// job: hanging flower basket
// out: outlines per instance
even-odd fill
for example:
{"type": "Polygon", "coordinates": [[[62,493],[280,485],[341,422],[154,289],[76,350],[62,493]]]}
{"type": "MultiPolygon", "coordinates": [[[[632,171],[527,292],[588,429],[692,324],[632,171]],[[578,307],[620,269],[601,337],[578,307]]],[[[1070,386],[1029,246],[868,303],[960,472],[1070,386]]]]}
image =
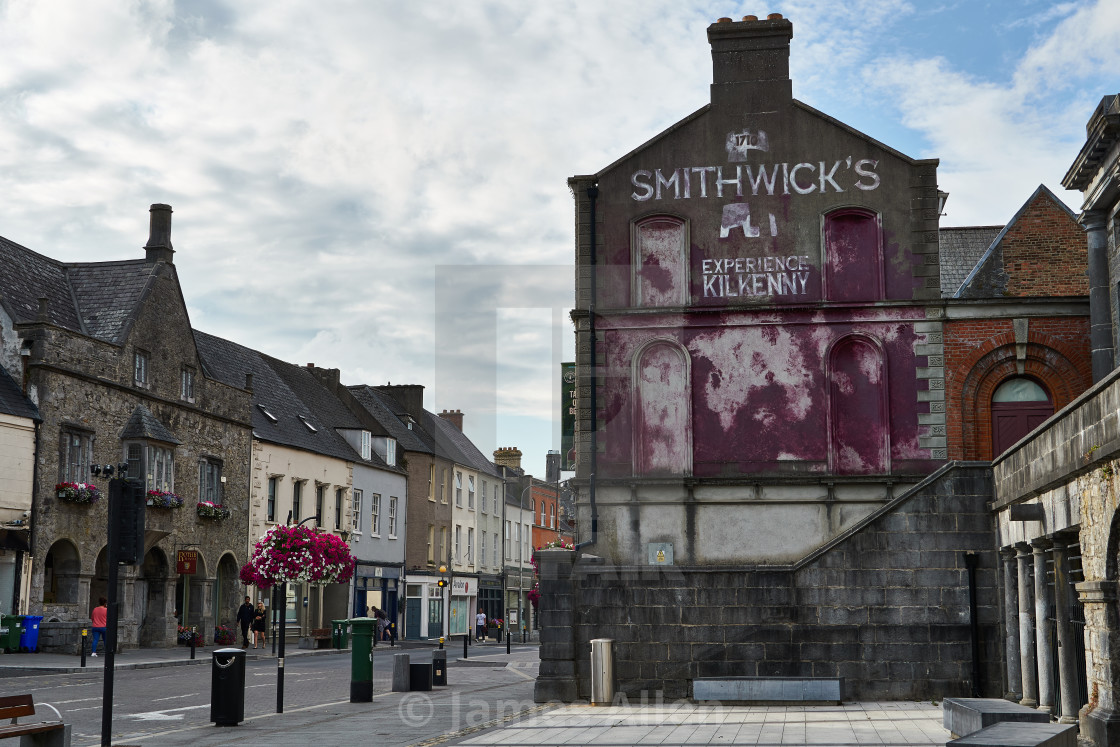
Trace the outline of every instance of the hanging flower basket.
{"type": "Polygon", "coordinates": [[[241,568],[240,578],[243,583],[265,589],[279,583],[309,583],[313,585],[323,585],[348,582],[353,574],[355,561],[348,544],[336,535],[302,526],[276,526],[269,529],[255,546],[250,561],[241,568]]]}
{"type": "Polygon", "coordinates": [[[171,492],[156,490],[149,490],[147,493],[147,506],[157,508],[178,509],[183,507],[184,503],[183,499],[179,496],[171,492]]]}
{"type": "Polygon", "coordinates": [[[91,504],[97,502],[101,497],[100,491],[96,485],[83,483],[63,482],[56,485],[56,494],[58,499],[66,502],[91,504]]]}
{"type": "Polygon", "coordinates": [[[197,512],[199,517],[212,520],[223,521],[231,517],[231,511],[220,504],[215,504],[209,501],[204,501],[197,504],[197,512]]]}

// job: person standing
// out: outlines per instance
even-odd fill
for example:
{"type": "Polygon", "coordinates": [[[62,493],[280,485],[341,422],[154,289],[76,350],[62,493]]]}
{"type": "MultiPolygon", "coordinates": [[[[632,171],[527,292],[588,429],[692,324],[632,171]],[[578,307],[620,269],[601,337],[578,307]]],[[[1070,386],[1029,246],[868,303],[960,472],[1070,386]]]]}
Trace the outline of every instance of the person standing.
{"type": "MultiPolygon", "coordinates": [[[[91,625],[93,633],[91,651],[91,656],[96,658],[99,639],[105,638],[106,634],[107,618],[107,599],[100,596],[98,604],[91,613],[91,625]]],[[[106,640],[106,648],[107,646],[107,637],[106,640]]]]}
{"type": "Polygon", "coordinates": [[[480,607],[476,616],[476,639],[481,642],[487,636],[487,617],[480,607]]]}
{"type": "Polygon", "coordinates": [[[247,648],[249,643],[248,633],[255,617],[255,613],[249,596],[245,596],[243,604],[239,608],[237,612],[236,619],[241,628],[243,636],[243,648],[247,648]]]}
{"type": "Polygon", "coordinates": [[[267,612],[264,607],[262,602],[258,602],[254,615],[252,625],[252,629],[254,633],[254,644],[253,648],[256,649],[258,642],[264,647],[267,647],[267,612]]]}

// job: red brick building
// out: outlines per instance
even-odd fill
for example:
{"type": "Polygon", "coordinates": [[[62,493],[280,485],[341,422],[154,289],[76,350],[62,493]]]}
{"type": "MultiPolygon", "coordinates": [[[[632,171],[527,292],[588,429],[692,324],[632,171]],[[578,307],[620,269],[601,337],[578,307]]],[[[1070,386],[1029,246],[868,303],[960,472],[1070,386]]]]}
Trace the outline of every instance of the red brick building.
{"type": "MultiPolygon", "coordinates": [[[[944,326],[947,450],[949,459],[992,460],[1091,385],[1086,237],[1073,214],[1051,191],[1041,185],[1005,227],[942,228],[943,260],[953,256],[958,267],[979,256],[958,288],[943,288],[949,298],[944,326]]],[[[952,272],[943,272],[943,280],[951,282],[952,272]]]]}

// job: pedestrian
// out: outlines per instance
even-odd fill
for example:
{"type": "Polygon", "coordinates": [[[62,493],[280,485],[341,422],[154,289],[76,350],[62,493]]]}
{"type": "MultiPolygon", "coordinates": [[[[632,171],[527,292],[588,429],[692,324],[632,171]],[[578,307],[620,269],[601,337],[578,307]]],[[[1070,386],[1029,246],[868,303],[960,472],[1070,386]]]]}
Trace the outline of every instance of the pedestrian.
{"type": "Polygon", "coordinates": [[[378,640],[389,640],[388,630],[389,626],[389,619],[387,613],[382,609],[377,611],[378,640]]]}
{"type": "Polygon", "coordinates": [[[243,604],[239,608],[237,612],[236,619],[240,625],[243,636],[243,648],[247,648],[249,643],[248,633],[255,616],[255,612],[250,600],[250,596],[245,596],[243,604]]]}
{"type": "Polygon", "coordinates": [[[257,649],[259,642],[263,647],[267,647],[267,612],[264,607],[262,602],[259,601],[255,610],[252,624],[252,628],[254,635],[253,648],[257,649]]]}
{"type": "MultiPolygon", "coordinates": [[[[91,615],[91,625],[93,633],[91,651],[91,656],[96,658],[99,639],[104,638],[106,634],[107,618],[107,600],[104,596],[99,598],[98,606],[93,609],[91,615]]],[[[107,647],[107,637],[106,640],[106,649],[107,647]]]]}
{"type": "Polygon", "coordinates": [[[487,636],[487,616],[480,607],[476,616],[476,640],[481,641],[487,636]]]}

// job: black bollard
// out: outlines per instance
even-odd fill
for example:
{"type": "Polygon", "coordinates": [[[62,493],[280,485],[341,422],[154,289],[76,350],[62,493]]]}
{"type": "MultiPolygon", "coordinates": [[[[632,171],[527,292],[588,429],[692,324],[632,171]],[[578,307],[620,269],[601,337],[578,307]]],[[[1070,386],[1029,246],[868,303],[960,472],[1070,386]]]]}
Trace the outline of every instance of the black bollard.
{"type": "Polygon", "coordinates": [[[389,627],[390,637],[390,646],[395,647],[396,636],[395,627],[395,623],[391,623],[389,627]]]}
{"type": "Polygon", "coordinates": [[[81,633],[80,654],[80,666],[85,669],[86,666],[86,655],[87,629],[82,629],[81,633]]]}
{"type": "Polygon", "coordinates": [[[510,632],[507,627],[506,632],[506,651],[507,655],[511,653],[511,641],[510,632]]]}
{"type": "Polygon", "coordinates": [[[466,659],[468,658],[468,648],[469,634],[465,634],[463,640],[463,658],[466,659]]]}
{"type": "Polygon", "coordinates": [[[196,651],[195,647],[196,635],[195,629],[192,626],[190,636],[190,659],[193,660],[196,658],[196,651]]]}

